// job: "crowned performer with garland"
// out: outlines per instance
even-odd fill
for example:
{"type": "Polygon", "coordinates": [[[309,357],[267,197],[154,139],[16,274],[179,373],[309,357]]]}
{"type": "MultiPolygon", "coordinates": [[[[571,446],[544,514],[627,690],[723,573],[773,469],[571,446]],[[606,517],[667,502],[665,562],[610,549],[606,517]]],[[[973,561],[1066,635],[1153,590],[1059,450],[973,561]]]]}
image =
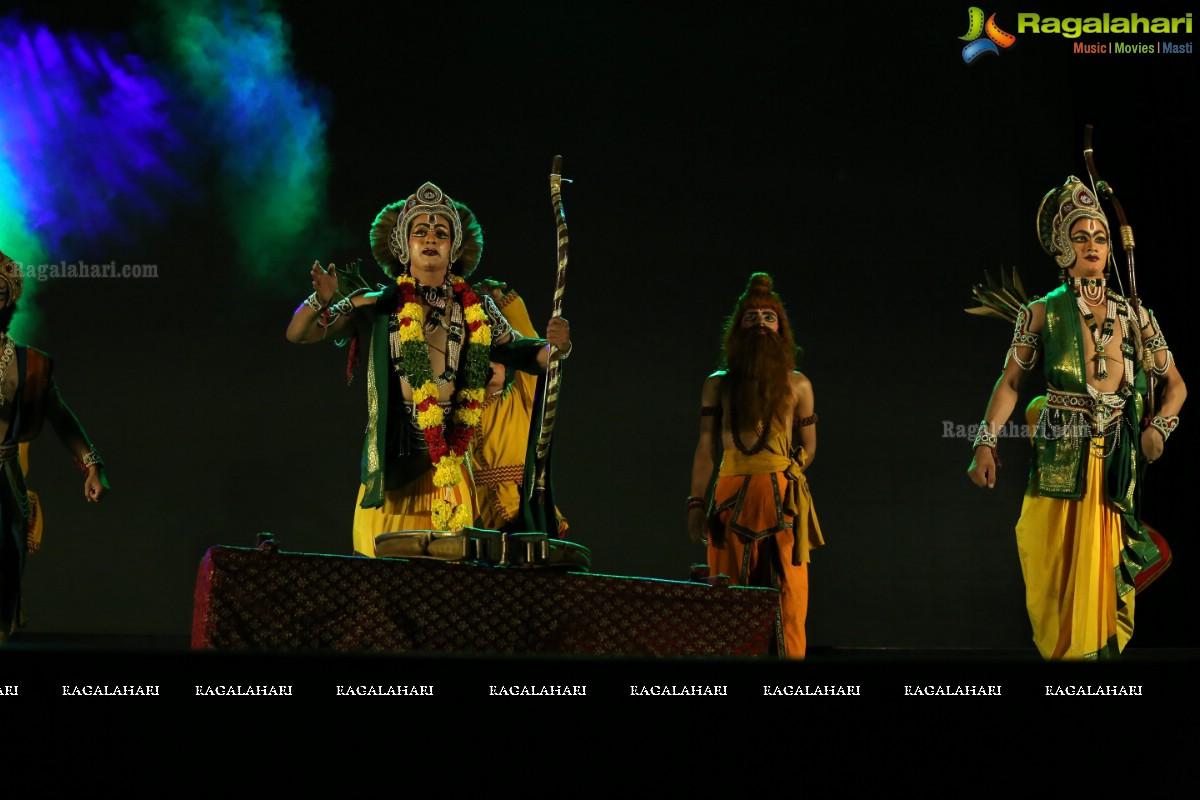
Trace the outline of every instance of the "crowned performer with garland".
{"type": "Polygon", "coordinates": [[[368,422],[363,451],[360,488],[353,529],[354,552],[373,557],[375,537],[383,533],[408,530],[461,530],[477,519],[469,449],[482,414],[492,360],[519,371],[542,371],[552,358],[565,358],[571,351],[568,321],[560,317],[548,322],[546,339],[526,338],[513,331],[488,294],[478,295],[467,281],[482,254],[483,232],[472,211],[428,181],[407,199],[385,206],[372,225],[370,237],[373,256],[395,283],[376,292],[355,283],[345,271],[315,262],[310,272],[314,292],[297,309],[286,332],[289,340],[300,344],[328,340],[351,343],[351,367],[357,359],[359,345],[366,347],[368,422]]]}
{"type": "Polygon", "coordinates": [[[21,583],[27,556],[40,548],[44,521],[37,495],[28,489],[25,478],[28,471],[28,444],[40,434],[44,422],[48,420],[84,475],[83,495],[88,502],[99,502],[109,489],[104,464],[77,418],[63,398],[53,376],[53,359],[42,351],[18,344],[8,333],[23,289],[24,275],[20,266],[0,251],[0,644],[23,622],[21,583]]]}
{"type": "Polygon", "coordinates": [[[1033,431],[1034,458],[1016,535],[1034,641],[1043,659],[1097,659],[1118,657],[1132,635],[1137,577],[1160,561],[1160,551],[1142,523],[1138,500],[1147,465],[1158,459],[1177,422],[1187,391],[1154,314],[1113,290],[1109,283],[1111,256],[1109,223],[1092,191],[1073,175],[1044,196],[1036,218],[1040,244],[1061,268],[1062,286],[1019,309],[1011,344],[975,440],[969,478],[978,486],[992,488],[996,485],[998,433],[1014,410],[1022,377],[1041,365],[1048,393],[1033,400],[1025,412],[1033,431]],[[1157,414],[1143,424],[1149,373],[1160,382],[1162,392],[1157,414]]]}
{"type": "Polygon", "coordinates": [[[816,418],[813,386],[804,374],[794,369],[798,351],[787,315],[768,273],[754,273],[725,325],[723,355],[724,367],[708,377],[702,387],[699,441],[695,452],[687,508],[689,534],[694,543],[707,545],[707,560],[711,575],[726,574],[734,585],[763,586],[779,590],[780,612],[776,622],[775,655],[796,659],[805,658],[810,552],[824,543],[805,473],[816,455],[816,418]],[[716,471],[716,484],[708,495],[716,471]]]}

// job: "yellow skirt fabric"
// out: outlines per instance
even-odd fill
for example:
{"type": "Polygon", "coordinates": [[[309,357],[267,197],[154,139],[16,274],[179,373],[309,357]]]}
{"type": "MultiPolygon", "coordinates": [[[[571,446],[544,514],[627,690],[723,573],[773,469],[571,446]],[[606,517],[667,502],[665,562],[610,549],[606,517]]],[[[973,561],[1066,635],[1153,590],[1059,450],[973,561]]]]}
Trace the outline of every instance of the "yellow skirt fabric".
{"type": "Polygon", "coordinates": [[[411,530],[433,530],[432,511],[434,499],[445,499],[453,505],[467,503],[468,519],[475,517],[473,487],[469,471],[464,462],[461,466],[462,479],[456,486],[445,488],[435,487],[433,483],[434,470],[430,470],[403,487],[385,492],[383,505],[378,508],[362,509],[361,504],[366,486],[360,486],[353,524],[353,541],[356,554],[375,557],[375,538],[382,533],[411,530]]]}
{"type": "Polygon", "coordinates": [[[1118,597],[1116,574],[1123,545],[1123,529],[1121,515],[1107,502],[1104,481],[1104,461],[1096,439],[1090,443],[1084,496],[1080,500],[1040,497],[1032,486],[1027,492],[1016,530],[1017,543],[1026,589],[1026,603],[1037,648],[1044,659],[1095,659],[1119,656],[1133,632],[1134,591],[1118,597]]]}

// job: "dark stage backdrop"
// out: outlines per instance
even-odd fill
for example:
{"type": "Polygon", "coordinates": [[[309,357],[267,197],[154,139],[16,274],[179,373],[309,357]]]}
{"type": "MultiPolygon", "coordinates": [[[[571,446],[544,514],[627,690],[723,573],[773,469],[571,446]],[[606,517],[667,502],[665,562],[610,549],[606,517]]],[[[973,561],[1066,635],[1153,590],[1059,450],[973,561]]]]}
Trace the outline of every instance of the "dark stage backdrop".
{"type": "MultiPolygon", "coordinates": [[[[274,531],[285,550],[348,553],[365,406],[362,379],[346,386],[344,350],[288,345],[283,332],[294,307],[308,292],[311,260],[370,259],[366,230],[379,209],[430,179],[477,212],[487,239],[477,276],[504,279],[523,294],[540,329],[549,315],[556,256],[547,180],[552,155],[564,155],[571,258],[564,306],[578,349],[565,368],[553,479],[574,538],[592,550],[595,572],[683,580],[702,553],[687,540],[684,523],[701,383],[716,364],[720,326],[751,271],[772,272],[806,352],[800,366],[815,386],[821,443],[809,479],[827,542],[811,563],[810,643],[813,648],[1023,648],[1031,645],[1013,534],[1029,462],[1023,442],[1003,440],[1001,481],[990,493],[968,482],[969,441],[944,435],[945,426],[978,422],[1010,338],[1008,325],[966,314],[972,284],[1002,266],[1017,267],[1032,294],[1052,290],[1058,272],[1033,235],[1035,212],[1043,193],[1072,174],[1083,175],[1083,126],[1094,122],[1099,169],[1116,187],[1137,233],[1140,293],[1160,317],[1184,375],[1195,381],[1195,158],[1185,121],[1195,113],[1195,55],[1083,55],[1062,35],[1019,34],[1013,47],[963,63],[966,3],[894,4],[886,10],[801,12],[784,3],[609,3],[586,4],[287,4],[294,72],[322,99],[329,180],[320,190],[329,234],[303,258],[279,257],[294,241],[239,258],[227,212],[203,183],[212,164],[190,163],[195,198],[126,236],[69,242],[51,260],[158,264],[154,281],[47,281],[32,298],[42,322],[30,341],[56,356],[60,385],[107,459],[113,492],[98,508],[83,503],[79,477],[48,430],[34,448],[30,483],[41,493],[48,521],[44,550],[29,561],[26,586],[32,631],[186,636],[190,626],[195,569],[210,545],[252,545],[257,531],[274,531]]],[[[1198,456],[1191,403],[1145,488],[1145,516],[1172,540],[1177,563],[1138,603],[1137,647],[1198,647],[1197,516],[1189,475],[1198,456]]],[[[28,8],[23,19],[126,39],[155,57],[147,4],[100,11],[28,8]]],[[[1187,3],[1036,4],[1042,14],[1183,16],[1187,3]]],[[[996,22],[1016,34],[1015,10],[1004,7],[996,22]]],[[[1027,380],[1022,406],[1041,384],[1027,380]]]]}

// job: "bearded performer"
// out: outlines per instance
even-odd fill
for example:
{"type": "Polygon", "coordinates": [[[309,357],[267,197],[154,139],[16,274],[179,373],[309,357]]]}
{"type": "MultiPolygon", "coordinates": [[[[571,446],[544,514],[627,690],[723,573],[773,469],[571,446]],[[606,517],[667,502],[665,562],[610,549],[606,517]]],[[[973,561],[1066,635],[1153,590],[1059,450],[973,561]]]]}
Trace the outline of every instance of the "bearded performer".
{"type": "Polygon", "coordinates": [[[788,317],[769,275],[755,272],[725,325],[723,357],[725,367],[707,378],[702,389],[700,438],[694,457],[691,492],[687,499],[689,536],[698,544],[707,544],[710,574],[727,574],[735,585],[773,587],[780,592],[780,612],[776,625],[776,654],[797,659],[805,657],[809,551],[824,544],[804,473],[815,456],[817,418],[812,383],[794,368],[797,351],[788,317]],[[705,500],[718,459],[718,444],[721,452],[719,472],[710,502],[705,500]]]}
{"type": "Polygon", "coordinates": [[[490,297],[477,295],[466,280],[478,264],[483,244],[482,231],[471,210],[427,182],[405,200],[388,205],[378,215],[369,234],[374,257],[395,282],[381,291],[368,291],[357,275],[315,262],[311,270],[314,293],[297,308],[286,334],[292,342],[350,341],[352,367],[360,344],[367,348],[368,425],[363,450],[361,482],[353,529],[354,552],[368,556],[375,555],[375,538],[382,533],[411,530],[460,530],[474,522],[476,513],[468,450],[481,416],[491,360],[522,371],[540,371],[552,356],[560,359],[570,353],[569,323],[560,317],[549,321],[546,339],[523,338],[513,331],[490,297]]]}
{"type": "Polygon", "coordinates": [[[1034,460],[1016,533],[1035,645],[1044,659],[1094,659],[1118,657],[1132,635],[1136,576],[1159,561],[1160,553],[1141,521],[1138,500],[1146,465],[1160,457],[1187,392],[1154,314],[1109,288],[1110,227],[1092,192],[1074,176],[1044,195],[1036,225],[1042,247],[1061,267],[1063,284],[1048,295],[1020,308],[1013,338],[975,441],[969,476],[977,486],[995,487],[997,434],[1015,408],[1021,379],[1041,362],[1048,393],[1032,401],[1025,415],[1033,428],[1034,460]],[[1142,419],[1147,398],[1147,371],[1156,375],[1163,388],[1159,411],[1143,429],[1142,419]]]}
{"type": "MultiPolygon", "coordinates": [[[[492,375],[486,387],[481,421],[472,444],[472,472],[477,492],[479,528],[521,533],[525,527],[521,512],[521,489],[524,484],[528,451],[529,431],[533,416],[537,379],[535,375],[524,372],[510,373],[503,364],[492,362],[492,375]]],[[[476,291],[490,295],[513,330],[522,337],[536,338],[537,334],[522,297],[503,283],[489,279],[475,283],[476,291]]],[[[557,530],[550,533],[557,538],[565,538],[568,523],[556,507],[557,530]]]]}
{"type": "Polygon", "coordinates": [[[23,289],[23,275],[21,267],[0,251],[0,639],[11,636],[21,619],[21,582],[26,556],[40,547],[42,521],[37,496],[28,490],[25,481],[28,443],[40,433],[44,421],[48,420],[85,475],[84,496],[90,502],[98,502],[109,488],[103,464],[86,433],[64,400],[53,378],[53,361],[48,355],[34,348],[18,345],[7,333],[23,289]]]}

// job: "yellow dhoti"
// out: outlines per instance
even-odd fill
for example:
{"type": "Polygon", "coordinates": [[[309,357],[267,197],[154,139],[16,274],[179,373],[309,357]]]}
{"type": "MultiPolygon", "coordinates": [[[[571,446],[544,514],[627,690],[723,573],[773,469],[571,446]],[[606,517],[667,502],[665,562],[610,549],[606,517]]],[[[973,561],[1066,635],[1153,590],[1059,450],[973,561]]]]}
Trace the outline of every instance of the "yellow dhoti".
{"type": "Polygon", "coordinates": [[[375,539],[379,534],[407,530],[434,530],[439,528],[432,520],[434,502],[439,499],[446,500],[452,506],[466,504],[466,519],[473,520],[475,515],[471,477],[465,463],[460,466],[462,478],[455,486],[446,488],[433,486],[434,470],[428,470],[416,479],[398,489],[386,491],[383,496],[383,505],[377,508],[362,508],[361,504],[366,486],[360,486],[353,524],[354,549],[357,554],[375,557],[375,539]]]}
{"type": "Polygon", "coordinates": [[[1117,576],[1125,536],[1121,515],[1107,500],[1104,478],[1103,439],[1093,439],[1088,446],[1086,487],[1081,500],[1040,497],[1033,486],[1027,491],[1016,530],[1018,549],[1026,587],[1026,603],[1034,633],[1034,642],[1044,659],[1092,659],[1118,656],[1133,634],[1134,590],[1125,584],[1125,594],[1119,596],[1117,576]]]}

